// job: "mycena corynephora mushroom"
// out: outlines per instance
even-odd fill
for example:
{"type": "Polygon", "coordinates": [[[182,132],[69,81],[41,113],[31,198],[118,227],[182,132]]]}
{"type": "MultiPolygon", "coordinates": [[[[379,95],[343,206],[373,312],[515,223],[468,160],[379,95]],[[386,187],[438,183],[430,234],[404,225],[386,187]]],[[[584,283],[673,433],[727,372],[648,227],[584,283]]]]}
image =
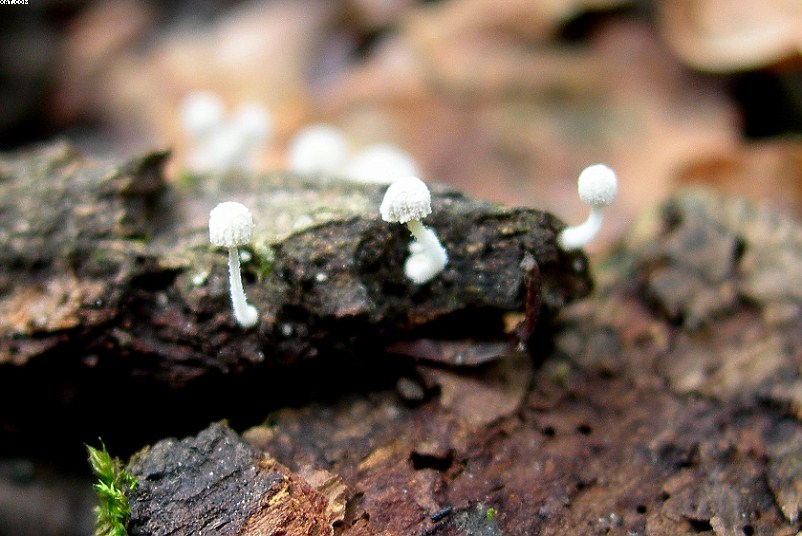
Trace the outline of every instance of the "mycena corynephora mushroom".
{"type": "Polygon", "coordinates": [[[230,282],[230,292],[234,315],[237,322],[243,327],[248,328],[256,325],[259,316],[255,307],[247,303],[241,278],[238,246],[245,245],[251,241],[254,227],[252,216],[248,208],[238,202],[221,202],[210,212],[209,225],[210,242],[214,245],[228,248],[228,258],[230,282]]]}
{"type": "Polygon", "coordinates": [[[558,236],[558,242],[561,248],[565,250],[579,249],[591,241],[598,233],[601,227],[603,219],[603,209],[614,202],[617,191],[617,180],[615,172],[605,164],[594,164],[584,169],[580,174],[578,180],[578,191],[581,201],[591,207],[588,218],[580,225],[565,228],[558,236]]]}
{"type": "Polygon", "coordinates": [[[182,125],[187,134],[196,142],[207,136],[224,121],[225,111],[225,105],[217,95],[207,91],[197,91],[186,96],[181,104],[180,116],[182,125]]]}
{"type": "Polygon", "coordinates": [[[404,270],[406,277],[416,284],[425,284],[431,280],[445,268],[448,258],[447,252],[434,232],[419,221],[431,213],[431,199],[429,189],[422,180],[413,176],[399,178],[389,186],[382,201],[380,211],[383,221],[405,223],[416,240],[410,244],[410,254],[405,263],[404,270]]]}
{"type": "Polygon", "coordinates": [[[297,133],[291,141],[288,151],[287,159],[290,170],[304,174],[327,175],[335,175],[339,173],[347,158],[349,149],[347,140],[341,131],[332,125],[320,123],[307,126],[297,133]]]}
{"type": "Polygon", "coordinates": [[[225,173],[238,170],[253,170],[258,167],[259,153],[272,135],[273,119],[268,110],[258,102],[242,103],[229,117],[226,113],[225,105],[219,97],[209,91],[199,91],[189,94],[183,101],[181,107],[181,122],[190,142],[190,151],[187,164],[190,169],[197,172],[225,173]]]}
{"type": "Polygon", "coordinates": [[[349,159],[344,168],[343,175],[352,180],[359,182],[381,184],[392,184],[395,180],[407,176],[417,176],[419,172],[418,166],[412,156],[396,146],[386,143],[376,143],[365,147],[358,151],[349,159]]]}

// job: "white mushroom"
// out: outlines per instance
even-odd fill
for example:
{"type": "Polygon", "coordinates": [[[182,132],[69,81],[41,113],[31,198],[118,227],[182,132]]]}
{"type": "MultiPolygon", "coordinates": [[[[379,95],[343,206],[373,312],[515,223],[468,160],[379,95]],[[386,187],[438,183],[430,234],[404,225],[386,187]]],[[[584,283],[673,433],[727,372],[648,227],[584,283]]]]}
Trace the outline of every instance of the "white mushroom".
{"type": "Polygon", "coordinates": [[[236,202],[224,202],[219,204],[210,212],[209,227],[210,242],[214,245],[228,248],[228,256],[231,299],[235,318],[241,326],[247,328],[255,326],[258,321],[258,313],[255,307],[247,303],[241,278],[239,257],[237,247],[249,243],[252,238],[254,225],[251,213],[244,205],[236,202]]]}
{"type": "Polygon", "coordinates": [[[384,143],[378,143],[364,147],[350,158],[343,171],[344,175],[350,179],[359,182],[385,184],[391,184],[398,179],[407,176],[417,176],[420,172],[417,164],[410,154],[393,145],[384,143]]]}
{"type": "Polygon", "coordinates": [[[604,207],[612,204],[615,199],[617,191],[617,180],[615,172],[605,164],[596,164],[587,167],[580,174],[578,180],[578,190],[579,196],[583,203],[590,205],[590,212],[586,221],[579,225],[565,228],[558,236],[558,243],[565,250],[571,250],[583,247],[597,235],[602,225],[604,207]]]}
{"type": "Polygon", "coordinates": [[[181,122],[189,140],[187,163],[189,168],[196,172],[227,173],[233,171],[244,171],[257,169],[261,150],[271,138],[273,127],[273,119],[268,109],[258,102],[249,102],[241,104],[228,118],[223,101],[213,93],[206,91],[200,91],[189,94],[181,103],[181,122]]]}
{"type": "Polygon", "coordinates": [[[410,246],[410,255],[406,260],[404,269],[406,277],[417,284],[427,283],[443,270],[447,263],[448,258],[447,253],[434,232],[419,221],[431,213],[431,198],[429,190],[425,183],[413,175],[396,180],[387,190],[380,208],[381,217],[383,221],[405,223],[416,240],[410,246]]]}
{"type": "Polygon", "coordinates": [[[206,136],[223,122],[225,113],[225,107],[221,99],[213,93],[208,91],[196,91],[186,96],[182,101],[180,112],[182,125],[187,134],[197,140],[206,136]]]}
{"type": "Polygon", "coordinates": [[[265,106],[260,103],[255,101],[242,103],[233,111],[232,122],[247,140],[249,143],[258,145],[269,140],[273,133],[273,117],[265,106]]]}
{"type": "Polygon", "coordinates": [[[343,134],[336,127],[325,124],[316,124],[306,127],[298,132],[290,143],[288,151],[288,165],[291,170],[299,173],[310,174],[333,175],[338,173],[346,160],[348,153],[348,144],[343,134]]]}

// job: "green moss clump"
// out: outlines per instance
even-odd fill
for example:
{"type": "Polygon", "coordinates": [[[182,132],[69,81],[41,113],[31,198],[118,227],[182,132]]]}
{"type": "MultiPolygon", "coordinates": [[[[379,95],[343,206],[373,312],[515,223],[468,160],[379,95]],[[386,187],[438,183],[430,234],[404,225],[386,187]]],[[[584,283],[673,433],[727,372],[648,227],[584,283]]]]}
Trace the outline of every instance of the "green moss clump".
{"type": "Polygon", "coordinates": [[[122,465],[119,459],[111,457],[101,440],[101,448],[97,449],[87,445],[88,460],[97,481],[93,486],[95,491],[98,503],[94,510],[96,515],[94,536],[127,536],[127,524],[130,517],[130,508],[125,491],[135,489],[137,483],[135,477],[122,469],[122,465]]]}

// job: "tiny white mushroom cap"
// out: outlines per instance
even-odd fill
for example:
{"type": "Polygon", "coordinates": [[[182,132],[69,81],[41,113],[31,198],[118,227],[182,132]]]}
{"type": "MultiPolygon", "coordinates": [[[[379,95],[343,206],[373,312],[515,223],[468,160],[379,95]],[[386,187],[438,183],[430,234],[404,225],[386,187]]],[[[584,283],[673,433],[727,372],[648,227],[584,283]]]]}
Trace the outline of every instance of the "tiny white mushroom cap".
{"type": "Polygon", "coordinates": [[[359,182],[385,184],[391,184],[396,180],[405,176],[417,176],[420,172],[417,164],[411,155],[399,148],[390,144],[382,143],[365,146],[351,158],[344,169],[344,175],[352,180],[359,182]]]}
{"type": "Polygon", "coordinates": [[[204,144],[199,154],[204,159],[200,162],[206,165],[199,170],[220,173],[225,173],[235,170],[245,169],[248,155],[248,141],[245,133],[234,124],[226,122],[209,134],[208,142],[204,144]]]}
{"type": "Polygon", "coordinates": [[[240,105],[234,112],[232,121],[236,127],[248,141],[257,143],[265,141],[271,136],[273,128],[273,119],[267,108],[259,102],[248,102],[240,105]]]}
{"type": "Polygon", "coordinates": [[[185,130],[190,136],[197,137],[201,137],[209,134],[212,130],[223,122],[225,110],[225,107],[221,99],[213,93],[208,91],[196,91],[188,95],[183,99],[180,110],[181,122],[185,130]]]}
{"type": "Polygon", "coordinates": [[[220,203],[210,212],[209,225],[210,242],[215,246],[234,247],[247,244],[252,240],[254,225],[252,215],[248,208],[240,203],[228,201],[220,203]]]}
{"type": "Polygon", "coordinates": [[[612,204],[615,199],[617,192],[617,180],[615,172],[609,167],[603,164],[595,164],[585,168],[580,174],[578,180],[578,193],[580,198],[583,203],[594,206],[606,206],[612,204]]]}
{"type": "Polygon", "coordinates": [[[293,171],[300,173],[335,174],[347,159],[348,151],[348,144],[342,132],[334,126],[326,124],[314,124],[304,128],[296,134],[290,143],[287,156],[289,168],[293,171]]]}
{"type": "Polygon", "coordinates": [[[431,198],[429,189],[423,181],[413,176],[407,176],[397,180],[388,187],[380,207],[381,216],[384,221],[404,223],[414,220],[420,220],[431,213],[431,198]]]}

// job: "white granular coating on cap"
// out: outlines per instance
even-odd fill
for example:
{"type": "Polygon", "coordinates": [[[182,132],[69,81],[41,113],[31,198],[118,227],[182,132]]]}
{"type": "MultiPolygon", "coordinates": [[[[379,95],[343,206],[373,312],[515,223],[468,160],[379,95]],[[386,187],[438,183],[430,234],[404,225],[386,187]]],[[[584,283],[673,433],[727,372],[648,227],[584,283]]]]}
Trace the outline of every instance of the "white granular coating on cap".
{"type": "Polygon", "coordinates": [[[239,203],[230,201],[218,204],[210,213],[209,226],[210,241],[213,245],[227,247],[235,247],[249,243],[252,239],[254,226],[252,215],[248,208],[239,203]]]}
{"type": "Polygon", "coordinates": [[[408,176],[397,180],[388,187],[380,207],[381,216],[384,221],[406,223],[412,220],[420,220],[431,213],[431,199],[429,190],[425,183],[415,176],[408,176]]]}
{"type": "Polygon", "coordinates": [[[578,180],[578,190],[579,196],[583,203],[595,206],[603,206],[610,205],[615,199],[617,192],[617,180],[615,172],[610,168],[603,164],[596,164],[587,167],[580,174],[578,180]]]}

